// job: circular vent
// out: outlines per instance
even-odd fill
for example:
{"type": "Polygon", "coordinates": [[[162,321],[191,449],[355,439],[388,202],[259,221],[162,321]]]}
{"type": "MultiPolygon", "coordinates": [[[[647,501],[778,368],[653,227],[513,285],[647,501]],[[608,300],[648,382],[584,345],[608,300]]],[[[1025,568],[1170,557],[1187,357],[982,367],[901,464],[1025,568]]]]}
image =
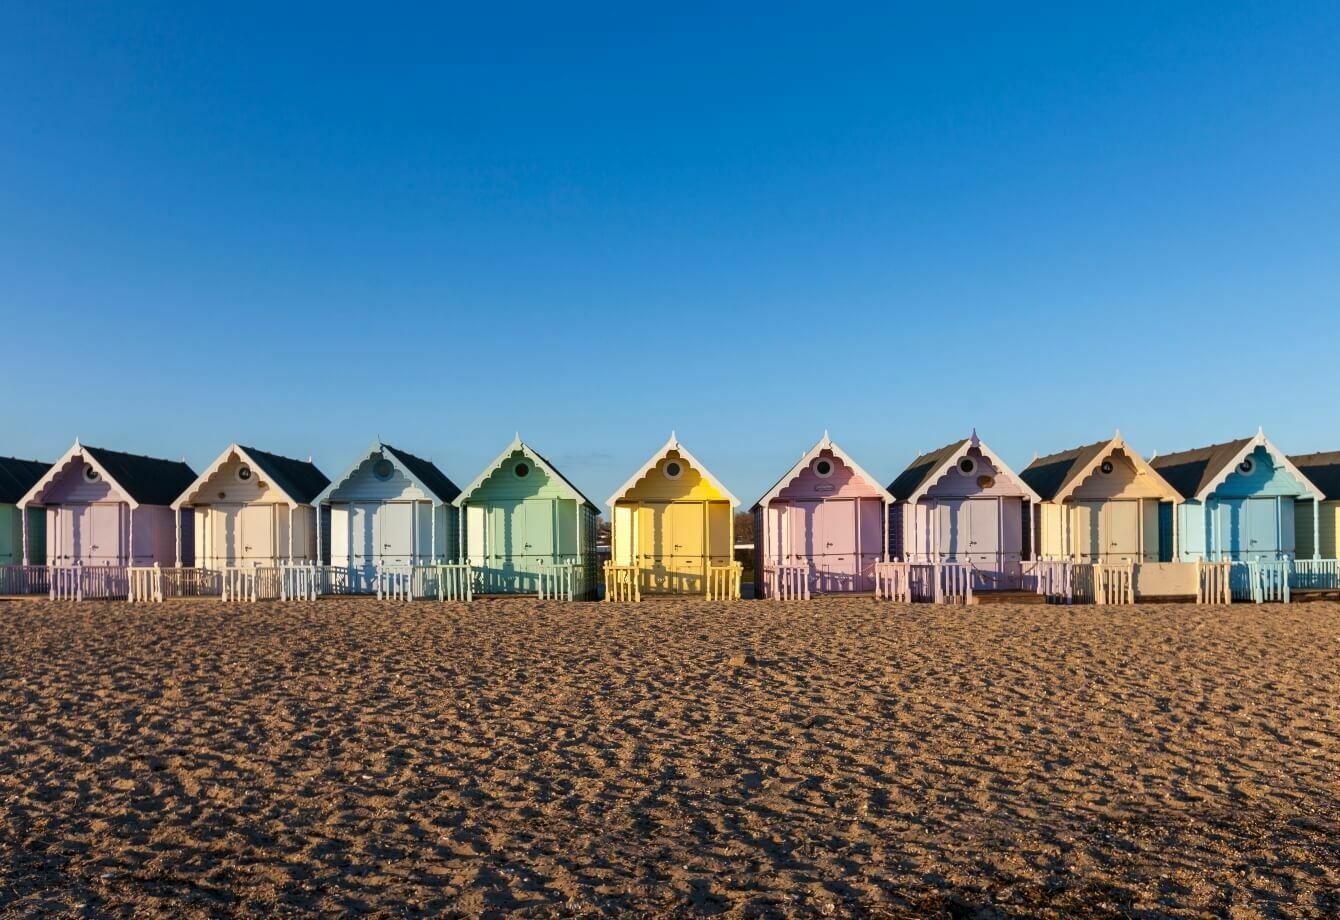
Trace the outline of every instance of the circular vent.
{"type": "Polygon", "coordinates": [[[1255,459],[1251,457],[1247,457],[1237,467],[1238,472],[1244,475],[1249,475],[1255,471],[1256,467],[1255,459]]]}
{"type": "Polygon", "coordinates": [[[971,475],[976,471],[977,467],[976,461],[970,457],[963,457],[958,462],[957,467],[960,473],[965,476],[971,475]]]}
{"type": "Polygon", "coordinates": [[[813,469],[816,475],[822,478],[828,478],[834,473],[834,467],[833,462],[826,458],[821,458],[815,462],[813,469]]]}
{"type": "Polygon", "coordinates": [[[394,473],[394,467],[390,460],[385,458],[381,458],[374,463],[372,470],[375,477],[380,480],[385,481],[390,480],[394,473]]]}
{"type": "Polygon", "coordinates": [[[1110,460],[1104,460],[1101,464],[1099,468],[1102,475],[1107,476],[1111,475],[1114,470],[1114,463],[1110,460]]]}
{"type": "Polygon", "coordinates": [[[675,460],[671,460],[665,464],[663,471],[666,478],[673,480],[678,479],[682,476],[683,472],[682,464],[675,460]]]}
{"type": "Polygon", "coordinates": [[[249,482],[253,476],[253,471],[248,465],[243,465],[237,470],[236,475],[237,479],[242,482],[249,482]]]}
{"type": "Polygon", "coordinates": [[[83,471],[83,476],[86,481],[91,482],[96,482],[100,479],[100,475],[96,469],[95,470],[91,464],[86,464],[83,471]]]}
{"type": "Polygon", "coordinates": [[[525,462],[519,462],[514,466],[513,471],[514,475],[518,478],[525,478],[531,473],[531,468],[529,464],[525,462]]]}

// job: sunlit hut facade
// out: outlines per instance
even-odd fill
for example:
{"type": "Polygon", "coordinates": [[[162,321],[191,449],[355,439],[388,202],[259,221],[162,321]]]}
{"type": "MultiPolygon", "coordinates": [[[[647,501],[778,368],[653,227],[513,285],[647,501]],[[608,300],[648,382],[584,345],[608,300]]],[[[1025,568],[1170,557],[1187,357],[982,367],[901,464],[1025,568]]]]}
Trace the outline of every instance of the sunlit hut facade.
{"type": "Polygon", "coordinates": [[[617,567],[635,567],[640,592],[651,594],[707,594],[709,569],[733,564],[733,515],[739,501],[706,470],[677,440],[673,433],[668,441],[610,498],[612,562],[617,567]]]}
{"type": "Polygon", "coordinates": [[[1041,498],[1034,512],[1035,545],[1038,557],[1089,562],[1148,562],[1171,561],[1174,557],[1173,509],[1182,496],[1116,433],[1112,438],[1037,459],[1021,472],[1021,477],[1041,498]]]}
{"type": "Polygon", "coordinates": [[[1018,589],[1022,576],[1022,562],[1031,552],[1026,532],[1026,507],[1039,501],[1037,494],[979,439],[975,430],[970,437],[919,456],[887,489],[897,501],[892,507],[890,534],[891,553],[897,560],[919,563],[957,563],[972,569],[976,592],[1018,589]]]}
{"type": "Polygon", "coordinates": [[[780,592],[790,597],[789,586],[782,583],[789,567],[800,568],[807,592],[838,593],[873,591],[875,563],[884,558],[887,548],[886,531],[888,510],[894,498],[825,434],[754,506],[755,560],[755,597],[768,597],[780,592]]]}
{"type": "Polygon", "coordinates": [[[196,566],[213,570],[233,567],[276,566],[283,562],[311,562],[317,558],[317,510],[310,503],[330,482],[313,462],[294,459],[232,443],[173,503],[174,509],[185,509],[195,517],[196,566]]]}
{"type": "Polygon", "coordinates": [[[576,563],[580,565],[581,598],[595,588],[597,507],[541,455],[517,437],[455,499],[467,562],[472,567],[483,593],[535,593],[542,570],[559,564],[576,563]]]}
{"type": "MultiPolygon", "coordinates": [[[[46,547],[45,510],[39,507],[20,510],[18,503],[52,466],[48,463],[14,458],[0,458],[0,567],[39,565],[45,563],[46,547]]],[[[4,580],[0,578],[0,594],[6,591],[4,580]]]]}
{"type": "Polygon", "coordinates": [[[1298,558],[1335,560],[1340,549],[1340,461],[1340,451],[1290,456],[1291,463],[1316,487],[1320,495],[1320,501],[1304,500],[1296,502],[1295,517],[1296,546],[1298,558]]]}
{"type": "MultiPolygon", "coordinates": [[[[1296,548],[1296,502],[1320,503],[1323,495],[1309,479],[1259,431],[1253,437],[1155,457],[1150,461],[1153,468],[1181,494],[1183,500],[1176,509],[1178,556],[1180,560],[1271,561],[1293,556],[1296,548]]],[[[1317,533],[1314,529],[1313,546],[1317,546],[1317,533]]]]}

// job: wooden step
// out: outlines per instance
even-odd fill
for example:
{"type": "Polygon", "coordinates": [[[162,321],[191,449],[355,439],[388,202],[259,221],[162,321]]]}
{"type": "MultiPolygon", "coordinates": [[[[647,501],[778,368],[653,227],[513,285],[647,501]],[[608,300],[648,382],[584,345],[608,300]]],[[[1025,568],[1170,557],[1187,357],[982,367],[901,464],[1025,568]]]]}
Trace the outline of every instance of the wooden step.
{"type": "Polygon", "coordinates": [[[986,591],[973,591],[973,604],[1046,604],[1046,597],[1033,591],[1018,590],[990,590],[986,591]]]}

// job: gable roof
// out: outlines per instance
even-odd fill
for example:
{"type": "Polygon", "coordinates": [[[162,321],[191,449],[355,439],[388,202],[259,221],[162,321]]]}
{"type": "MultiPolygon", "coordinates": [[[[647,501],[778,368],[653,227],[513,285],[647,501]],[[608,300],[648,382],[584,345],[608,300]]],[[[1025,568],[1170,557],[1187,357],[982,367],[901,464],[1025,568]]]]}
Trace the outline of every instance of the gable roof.
{"type": "Polygon", "coordinates": [[[175,509],[191,503],[188,498],[214,476],[231,455],[236,453],[261,473],[294,505],[307,504],[329,484],[328,478],[310,461],[302,461],[231,443],[210,466],[177,496],[172,505],[175,509]]]}
{"type": "Polygon", "coordinates": [[[518,433],[511,443],[488,465],[480,473],[470,484],[463,489],[452,503],[459,507],[466,503],[474,492],[515,452],[519,450],[556,480],[565,486],[570,493],[579,503],[595,508],[595,504],[581,492],[545,458],[521,440],[518,433]]]}
{"type": "Polygon", "coordinates": [[[1258,446],[1263,447],[1283,465],[1299,482],[1308,495],[1321,495],[1315,486],[1296,466],[1265,437],[1259,428],[1257,434],[1252,437],[1155,457],[1149,462],[1184,498],[1198,501],[1206,499],[1233,471],[1236,466],[1258,446]]]}
{"type": "Polygon", "coordinates": [[[327,502],[330,495],[352,476],[369,457],[379,453],[391,460],[405,476],[420,487],[424,492],[437,498],[440,503],[449,504],[461,493],[458,487],[430,461],[379,441],[374,441],[367,451],[360,456],[338,477],[327,485],[310,503],[318,505],[327,502]]]}
{"type": "Polygon", "coordinates": [[[1030,484],[1021,478],[980,439],[974,429],[970,438],[949,444],[939,449],[919,456],[890,484],[888,491],[900,502],[917,501],[939,480],[962,455],[975,446],[988,459],[998,472],[1011,478],[1018,484],[1025,497],[1034,502],[1041,500],[1030,484]]]}
{"type": "Polygon", "coordinates": [[[1020,477],[1045,501],[1063,501],[1071,496],[1087,477],[1096,470],[1104,459],[1119,450],[1129,457],[1139,473],[1151,476],[1169,499],[1180,499],[1180,493],[1143,458],[1126,443],[1118,431],[1113,438],[1036,459],[1020,473],[1020,477]]]}
{"type": "Polygon", "coordinates": [[[20,506],[36,503],[37,498],[61,473],[73,457],[80,456],[121,493],[132,507],[143,505],[170,506],[175,499],[195,478],[195,472],[183,461],[173,461],[148,457],[83,445],[76,439],[73,445],[28,491],[19,502],[20,506]]]}
{"type": "Polygon", "coordinates": [[[829,450],[856,474],[862,478],[881,493],[886,502],[893,503],[896,499],[888,491],[879,486],[878,482],[856,463],[830,439],[828,432],[825,432],[822,439],[817,443],[752,506],[755,510],[777,497],[784,488],[797,477],[825,450],[829,450]]]}
{"type": "Polygon", "coordinates": [[[4,457],[0,457],[0,503],[15,504],[35,485],[50,468],[51,464],[38,461],[4,457]]]}
{"type": "Polygon", "coordinates": [[[606,504],[612,507],[666,456],[671,452],[676,452],[717,491],[728,500],[733,508],[739,506],[739,500],[728,490],[688,451],[678,441],[673,430],[669,439],[660,449],[609,498],[606,504]]]}
{"type": "Polygon", "coordinates": [[[1332,451],[1293,456],[1288,459],[1300,469],[1320,492],[1323,500],[1329,501],[1340,500],[1340,451],[1332,451]]]}

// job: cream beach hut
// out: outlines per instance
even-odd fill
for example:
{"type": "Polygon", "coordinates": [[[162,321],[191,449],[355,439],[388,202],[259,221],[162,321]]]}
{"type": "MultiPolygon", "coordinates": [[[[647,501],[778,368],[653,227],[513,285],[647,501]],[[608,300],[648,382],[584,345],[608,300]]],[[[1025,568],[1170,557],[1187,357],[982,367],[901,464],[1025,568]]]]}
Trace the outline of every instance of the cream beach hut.
{"type": "Polygon", "coordinates": [[[317,549],[317,511],[311,503],[329,484],[328,478],[310,461],[298,460],[232,443],[173,503],[173,508],[193,514],[196,543],[195,565],[204,569],[221,569],[235,567],[276,566],[283,562],[315,562],[317,549]]]}

